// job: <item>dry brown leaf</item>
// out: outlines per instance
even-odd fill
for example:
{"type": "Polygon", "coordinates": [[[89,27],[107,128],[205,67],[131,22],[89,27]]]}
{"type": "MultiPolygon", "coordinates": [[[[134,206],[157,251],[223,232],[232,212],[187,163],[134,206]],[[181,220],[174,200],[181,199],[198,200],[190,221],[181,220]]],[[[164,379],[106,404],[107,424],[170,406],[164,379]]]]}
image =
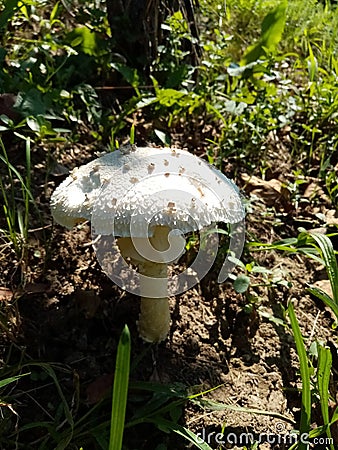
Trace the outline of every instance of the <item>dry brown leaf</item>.
{"type": "Polygon", "coordinates": [[[312,183],[309,183],[304,192],[303,197],[310,199],[311,199],[318,195],[324,193],[318,184],[314,182],[310,182],[312,183]]]}
{"type": "Polygon", "coordinates": [[[313,181],[309,183],[304,192],[303,197],[313,201],[314,198],[318,198],[320,199],[324,202],[328,204],[330,204],[331,203],[329,197],[327,196],[322,188],[315,182],[313,181]]]}
{"type": "Polygon", "coordinates": [[[9,301],[11,300],[13,296],[13,292],[9,289],[4,287],[0,287],[0,301],[9,301]]]}
{"type": "Polygon", "coordinates": [[[325,215],[326,217],[326,223],[329,225],[337,225],[338,227],[338,222],[337,211],[335,210],[328,210],[325,215]]]}
{"type": "Polygon", "coordinates": [[[318,288],[325,292],[325,293],[331,297],[333,297],[333,294],[330,282],[329,280],[319,280],[314,283],[313,282],[313,286],[318,288]]]}
{"type": "Polygon", "coordinates": [[[279,205],[278,204],[279,201],[283,206],[290,206],[289,199],[290,201],[290,194],[288,190],[283,186],[282,182],[277,179],[272,179],[268,181],[262,179],[256,176],[250,176],[247,174],[242,174],[241,176],[242,180],[246,182],[245,190],[249,193],[258,197],[262,199],[267,206],[279,205]]]}

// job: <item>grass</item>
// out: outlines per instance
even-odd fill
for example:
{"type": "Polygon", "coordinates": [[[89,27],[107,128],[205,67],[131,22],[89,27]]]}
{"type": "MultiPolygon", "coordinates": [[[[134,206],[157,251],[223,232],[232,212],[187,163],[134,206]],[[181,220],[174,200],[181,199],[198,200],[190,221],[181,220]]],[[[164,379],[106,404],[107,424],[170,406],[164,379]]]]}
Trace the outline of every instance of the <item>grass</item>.
{"type": "MultiPolygon", "coordinates": [[[[281,237],[276,240],[248,233],[244,255],[234,279],[234,289],[241,297],[245,313],[259,315],[290,333],[299,363],[299,418],[291,424],[299,435],[306,433],[313,439],[324,436],[329,439],[325,449],[334,450],[331,431],[338,419],[338,407],[332,409],[334,369],[332,348],[315,331],[308,343],[298,306],[290,300],[283,316],[264,311],[262,296],[280,290],[289,299],[292,281],[266,264],[260,255],[278,254],[282,258],[299,258],[325,268],[333,295],[307,282],[302,294],[319,299],[335,316],[330,332],[335,346],[338,315],[338,267],[334,241],[337,235],[337,222],[329,223],[326,212],[337,210],[337,132],[338,18],[336,6],[331,2],[259,0],[241,1],[201,0],[200,5],[200,44],[204,52],[196,69],[187,58],[186,45],[191,38],[182,15],[177,13],[167,19],[163,41],[148,77],[120,58],[110,39],[108,24],[100,3],[79,4],[76,11],[62,2],[32,2],[0,1],[0,93],[16,93],[17,120],[3,115],[0,122],[0,182],[2,259],[12,261],[14,268],[1,282],[13,292],[33,279],[38,282],[53,263],[46,257],[36,263],[29,250],[34,247],[32,229],[45,226],[49,184],[48,174],[41,177],[36,161],[41,152],[49,156],[39,162],[52,174],[51,161],[65,155],[70,147],[101,149],[115,148],[127,138],[134,142],[154,142],[161,145],[179,144],[208,157],[209,161],[222,169],[230,166],[233,175],[239,180],[242,173],[249,173],[269,182],[276,169],[273,162],[288,157],[294,170],[282,175],[283,189],[289,192],[288,210],[279,209],[280,198],[262,212],[261,223],[271,223],[270,233],[281,237]],[[324,234],[299,228],[296,222],[302,211],[317,210],[311,217],[316,227],[325,228],[324,234]],[[303,188],[311,179],[323,192],[305,198],[303,188]],[[31,275],[37,266],[38,277],[31,275]],[[317,424],[319,410],[321,423],[317,424]]],[[[132,449],[135,443],[124,431],[156,430],[157,450],[169,448],[169,436],[178,435],[176,443],[206,450],[212,448],[185,424],[184,411],[188,405],[200,412],[229,411],[289,419],[275,412],[210,401],[210,389],[136,380],[137,364],[129,366],[132,349],[128,329],[123,330],[117,350],[113,393],[93,406],[83,405],[81,381],[64,365],[31,360],[29,355],[10,357],[0,370],[1,448],[50,449],[132,449]],[[43,420],[22,420],[16,411],[30,396],[43,420]],[[41,405],[38,393],[29,389],[33,386],[38,390],[53,386],[54,394],[50,404],[41,405]]],[[[1,327],[13,340],[11,311],[21,294],[10,300],[0,298],[1,327]]],[[[306,449],[306,443],[290,444],[290,449],[306,449]]],[[[49,248],[48,236],[42,236],[41,247],[49,248]]],[[[217,424],[225,431],[227,424],[217,424]]]]}

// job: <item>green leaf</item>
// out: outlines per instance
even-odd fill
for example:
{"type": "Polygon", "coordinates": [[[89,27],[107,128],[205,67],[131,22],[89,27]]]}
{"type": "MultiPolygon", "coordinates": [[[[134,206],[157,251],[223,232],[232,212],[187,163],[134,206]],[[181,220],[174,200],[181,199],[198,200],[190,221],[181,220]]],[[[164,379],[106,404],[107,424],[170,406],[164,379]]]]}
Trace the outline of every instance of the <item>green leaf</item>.
{"type": "Polygon", "coordinates": [[[130,353],[131,349],[130,334],[128,327],[125,325],[119,341],[116,359],[116,366],[115,370],[112,400],[112,408],[110,428],[110,433],[109,450],[121,450],[123,437],[128,390],[130,365],[130,353]]]}
{"type": "Polygon", "coordinates": [[[51,13],[50,16],[50,22],[53,22],[56,17],[58,13],[59,7],[59,3],[61,2],[57,1],[53,8],[51,13]]]}
{"type": "Polygon", "coordinates": [[[170,107],[176,104],[180,104],[181,105],[180,101],[188,95],[184,92],[183,92],[173,89],[160,89],[156,92],[158,101],[161,105],[166,107],[170,107]]]}
{"type": "Polygon", "coordinates": [[[103,42],[98,33],[96,33],[85,26],[79,26],[66,35],[66,39],[69,44],[74,48],[81,51],[86,54],[93,56],[97,56],[102,54],[103,46],[103,42]]]}
{"type": "Polygon", "coordinates": [[[40,115],[45,117],[52,104],[51,96],[48,94],[42,94],[37,88],[32,88],[27,91],[18,93],[16,101],[15,106],[25,117],[30,116],[36,116],[40,115]]]}
{"type": "Polygon", "coordinates": [[[311,46],[309,42],[308,46],[309,50],[309,57],[307,58],[308,68],[309,77],[310,81],[315,81],[318,69],[318,64],[317,60],[314,55],[313,52],[313,51],[311,46]]]}
{"type": "Polygon", "coordinates": [[[139,77],[137,70],[126,65],[117,62],[113,62],[110,64],[112,68],[119,72],[128,83],[135,88],[137,88],[138,87],[140,82],[139,77]]]}
{"type": "Polygon", "coordinates": [[[310,287],[306,289],[306,291],[314,295],[321,300],[330,308],[331,308],[335,315],[338,322],[338,306],[334,301],[327,293],[317,287],[311,286],[310,287]]]}
{"type": "Polygon", "coordinates": [[[154,131],[156,135],[165,146],[170,146],[171,144],[171,140],[169,135],[160,130],[156,129],[154,131]]]}
{"type": "Polygon", "coordinates": [[[246,65],[266,56],[268,52],[273,52],[278,44],[281,40],[285,25],[286,19],[287,0],[283,0],[280,4],[265,16],[262,23],[260,40],[255,44],[249,47],[242,58],[241,65],[246,65]]]}
{"type": "Polygon", "coordinates": [[[148,420],[155,424],[159,428],[168,432],[174,432],[179,435],[183,437],[188,441],[196,446],[199,450],[213,450],[206,442],[204,442],[202,438],[188,429],[182,426],[160,417],[154,419],[148,420]]]}
{"type": "Polygon", "coordinates": [[[5,28],[13,16],[18,6],[19,1],[17,0],[8,0],[4,2],[4,7],[1,12],[0,17],[0,29],[5,28]]]}
{"type": "MultiPolygon", "coordinates": [[[[326,433],[328,438],[331,438],[329,411],[328,404],[329,406],[329,385],[332,362],[332,355],[330,349],[319,344],[317,344],[318,348],[318,359],[317,378],[318,390],[320,398],[320,403],[324,426],[326,426],[326,433]]],[[[330,444],[331,450],[335,450],[333,444],[330,444]]]]}
{"type": "Polygon", "coordinates": [[[30,373],[26,373],[24,374],[15,376],[7,378],[3,380],[0,380],[0,388],[4,388],[3,387],[18,380],[22,377],[25,376],[30,375],[30,373]]]}
{"type": "Polygon", "coordinates": [[[325,235],[319,233],[311,232],[309,234],[319,247],[321,252],[330,282],[333,294],[333,299],[338,307],[338,266],[333,246],[331,240],[325,235]]]}
{"type": "Polygon", "coordinates": [[[286,422],[290,423],[295,427],[296,423],[292,421],[292,419],[281,414],[276,412],[265,410],[259,410],[261,409],[243,407],[216,402],[212,400],[206,399],[195,399],[194,403],[200,406],[204,409],[207,409],[215,411],[221,411],[228,410],[236,412],[243,414],[243,413],[248,414],[269,416],[272,417],[277,418],[286,422]]]}
{"type": "MultiPolygon", "coordinates": [[[[288,308],[288,313],[290,320],[296,346],[297,353],[300,361],[300,372],[302,383],[302,402],[301,407],[300,430],[300,434],[307,433],[309,432],[311,424],[311,397],[310,374],[307,356],[302,334],[301,333],[297,319],[294,310],[293,305],[290,301],[288,308]]],[[[298,449],[301,450],[307,450],[307,444],[300,442],[298,449]]]]}
{"type": "Polygon", "coordinates": [[[233,284],[234,288],[237,293],[242,293],[246,292],[250,285],[250,279],[248,276],[244,275],[239,275],[236,279],[233,284]]]}
{"type": "Polygon", "coordinates": [[[332,413],[331,424],[332,424],[338,421],[338,406],[337,406],[333,414],[332,413]]]}

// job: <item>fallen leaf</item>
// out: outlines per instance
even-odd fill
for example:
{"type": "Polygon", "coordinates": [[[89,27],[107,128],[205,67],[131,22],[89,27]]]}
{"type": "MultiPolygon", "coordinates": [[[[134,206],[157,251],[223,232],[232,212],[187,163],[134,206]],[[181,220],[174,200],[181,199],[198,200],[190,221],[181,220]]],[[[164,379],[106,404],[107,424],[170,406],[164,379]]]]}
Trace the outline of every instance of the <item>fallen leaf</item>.
{"type": "Polygon", "coordinates": [[[309,183],[304,192],[303,197],[313,201],[314,198],[318,198],[320,199],[325,203],[330,204],[330,200],[328,196],[326,195],[324,191],[316,182],[313,181],[309,183]]]}
{"type": "Polygon", "coordinates": [[[331,297],[333,297],[333,294],[330,281],[328,280],[319,280],[312,284],[314,286],[320,289],[325,292],[325,293],[331,297]]]}
{"type": "Polygon", "coordinates": [[[283,183],[277,179],[272,179],[268,181],[262,179],[256,176],[251,176],[247,174],[242,174],[241,176],[242,180],[246,183],[245,187],[245,191],[262,199],[267,206],[271,206],[275,205],[278,206],[278,202],[285,207],[290,207],[290,193],[283,183]]]}
{"type": "Polygon", "coordinates": [[[316,196],[320,193],[324,193],[318,184],[314,182],[312,182],[308,184],[304,192],[303,197],[310,199],[314,198],[316,196]]]}
{"type": "Polygon", "coordinates": [[[338,227],[338,222],[337,211],[335,210],[328,210],[325,215],[326,217],[326,224],[331,225],[337,225],[338,227]]]}
{"type": "Polygon", "coordinates": [[[87,398],[87,402],[90,404],[94,404],[99,402],[107,393],[111,388],[113,381],[113,373],[109,374],[105,374],[98,377],[91,383],[87,386],[86,390],[87,398]]]}

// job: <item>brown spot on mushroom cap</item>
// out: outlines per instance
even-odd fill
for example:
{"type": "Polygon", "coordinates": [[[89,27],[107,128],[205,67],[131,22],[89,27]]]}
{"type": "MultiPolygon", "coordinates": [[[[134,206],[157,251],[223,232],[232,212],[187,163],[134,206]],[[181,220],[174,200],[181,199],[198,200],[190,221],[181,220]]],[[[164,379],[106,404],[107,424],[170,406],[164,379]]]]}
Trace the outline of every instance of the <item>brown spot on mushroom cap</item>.
{"type": "Polygon", "coordinates": [[[169,174],[168,172],[164,174],[165,177],[169,177],[170,176],[170,172],[169,174]]]}
{"type": "Polygon", "coordinates": [[[114,207],[117,203],[117,199],[116,198],[112,198],[111,203],[114,207]]]}
{"type": "Polygon", "coordinates": [[[175,202],[168,202],[167,206],[168,210],[169,215],[170,214],[173,214],[177,212],[177,210],[175,206],[176,206],[175,202]]]}
{"type": "Polygon", "coordinates": [[[140,182],[139,181],[139,179],[135,177],[131,177],[133,178],[130,178],[130,182],[133,184],[140,182]]]}
{"type": "Polygon", "coordinates": [[[184,167],[180,167],[179,170],[179,175],[181,175],[185,172],[185,168],[184,167]]]}
{"type": "Polygon", "coordinates": [[[148,173],[151,174],[154,170],[155,169],[155,165],[154,163],[150,163],[148,166],[148,173]]]}
{"type": "Polygon", "coordinates": [[[130,165],[128,164],[124,164],[123,167],[122,171],[124,172],[122,173],[125,173],[130,170],[130,165]]]}
{"type": "Polygon", "coordinates": [[[165,159],[164,161],[164,165],[167,166],[169,165],[169,161],[165,159]]]}
{"type": "Polygon", "coordinates": [[[205,194],[199,185],[197,188],[197,189],[201,196],[202,197],[206,196],[205,195],[205,194]]]}

